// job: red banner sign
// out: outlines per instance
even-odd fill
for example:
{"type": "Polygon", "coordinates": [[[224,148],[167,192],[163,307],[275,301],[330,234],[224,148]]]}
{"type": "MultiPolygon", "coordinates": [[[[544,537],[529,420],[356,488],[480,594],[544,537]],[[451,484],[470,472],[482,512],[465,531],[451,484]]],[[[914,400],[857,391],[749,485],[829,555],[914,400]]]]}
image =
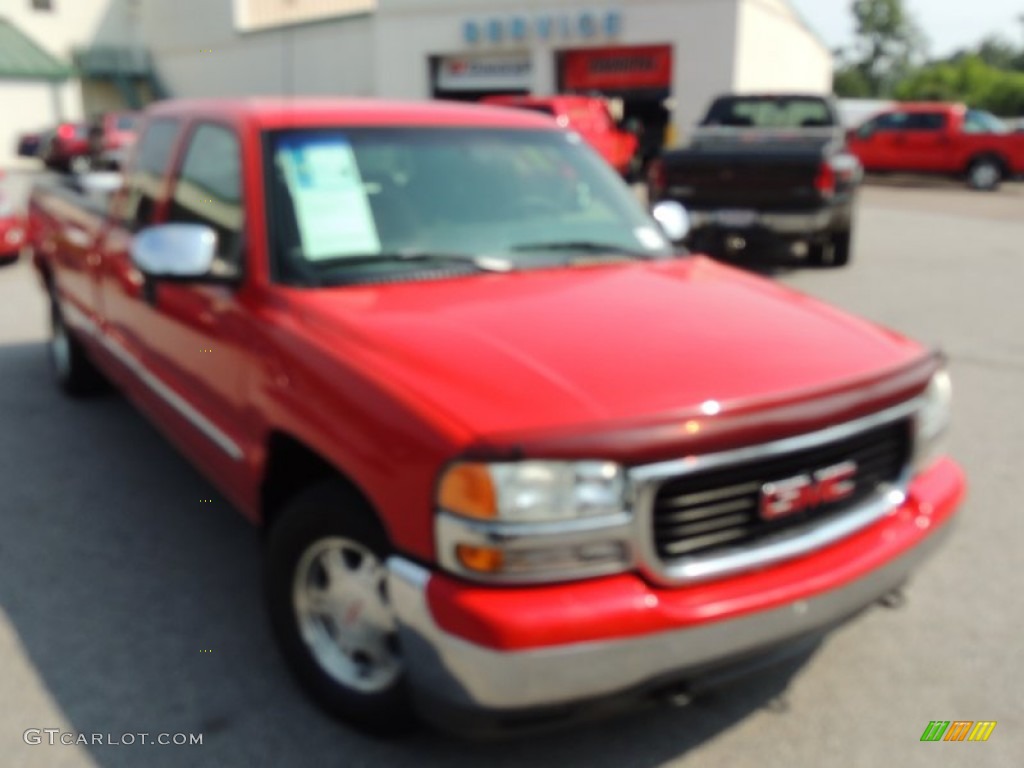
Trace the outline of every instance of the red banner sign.
{"type": "Polygon", "coordinates": [[[633,89],[670,88],[672,79],[672,46],[644,46],[635,47],[597,48],[564,52],[562,65],[563,84],[566,90],[629,90],[633,89]]]}

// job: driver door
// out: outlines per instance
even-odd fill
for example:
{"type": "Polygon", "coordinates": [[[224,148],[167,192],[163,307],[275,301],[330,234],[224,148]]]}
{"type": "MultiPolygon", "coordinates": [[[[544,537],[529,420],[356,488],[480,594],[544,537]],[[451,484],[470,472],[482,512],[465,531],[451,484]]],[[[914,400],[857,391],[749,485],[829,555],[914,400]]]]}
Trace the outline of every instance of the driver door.
{"type": "Polygon", "coordinates": [[[145,320],[146,335],[157,341],[151,346],[150,363],[159,376],[188,403],[192,411],[187,420],[192,431],[189,439],[193,452],[230,486],[241,487],[245,438],[244,389],[248,360],[246,340],[251,337],[248,318],[244,309],[244,240],[245,224],[240,136],[232,125],[201,121],[189,129],[179,166],[171,181],[165,222],[199,224],[212,228],[218,239],[212,278],[185,282],[159,281],[154,285],[145,320]]]}

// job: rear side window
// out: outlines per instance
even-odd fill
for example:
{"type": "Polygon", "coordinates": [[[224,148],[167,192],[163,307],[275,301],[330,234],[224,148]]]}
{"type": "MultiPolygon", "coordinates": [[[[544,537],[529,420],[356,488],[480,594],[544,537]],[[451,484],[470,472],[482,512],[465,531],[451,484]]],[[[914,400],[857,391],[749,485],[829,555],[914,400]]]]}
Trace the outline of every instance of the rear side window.
{"type": "Polygon", "coordinates": [[[241,237],[243,229],[243,217],[240,143],[234,131],[227,127],[210,123],[199,124],[191,136],[172,196],[168,218],[172,222],[197,223],[211,227],[217,234],[217,257],[225,266],[238,267],[241,257],[241,237]]]}
{"type": "Polygon", "coordinates": [[[180,120],[161,117],[149,123],[140,140],[134,162],[126,180],[126,192],[121,201],[121,208],[115,213],[123,224],[132,231],[136,231],[153,223],[157,206],[165,197],[166,174],[180,128],[180,120]]]}

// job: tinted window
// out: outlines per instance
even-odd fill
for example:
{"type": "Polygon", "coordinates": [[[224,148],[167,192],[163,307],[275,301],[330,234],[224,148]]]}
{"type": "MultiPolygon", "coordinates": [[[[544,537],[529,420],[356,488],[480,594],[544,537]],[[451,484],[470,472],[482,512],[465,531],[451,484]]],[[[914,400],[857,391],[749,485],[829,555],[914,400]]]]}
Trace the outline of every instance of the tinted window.
{"type": "Polygon", "coordinates": [[[870,128],[873,131],[886,131],[905,130],[907,122],[907,113],[894,112],[884,114],[877,117],[865,124],[864,129],[870,128]]]}
{"type": "Polygon", "coordinates": [[[922,113],[912,113],[908,115],[905,124],[905,130],[926,131],[940,131],[946,126],[946,115],[940,112],[934,113],[922,113]]]}
{"type": "Polygon", "coordinates": [[[816,98],[786,97],[749,97],[721,99],[714,103],[703,125],[710,126],[774,128],[827,127],[835,124],[829,106],[824,100],[816,98]]]}
{"type": "Polygon", "coordinates": [[[240,253],[243,216],[241,185],[240,144],[234,132],[226,127],[210,124],[201,124],[191,136],[172,196],[168,220],[174,222],[198,223],[211,227],[218,235],[217,256],[224,264],[237,264],[240,260],[240,253]]]}
{"type": "Polygon", "coordinates": [[[180,126],[178,120],[165,118],[151,121],[142,136],[133,165],[126,181],[126,193],[122,199],[121,208],[117,213],[125,226],[135,231],[152,223],[157,204],[165,197],[165,178],[180,126]]]}

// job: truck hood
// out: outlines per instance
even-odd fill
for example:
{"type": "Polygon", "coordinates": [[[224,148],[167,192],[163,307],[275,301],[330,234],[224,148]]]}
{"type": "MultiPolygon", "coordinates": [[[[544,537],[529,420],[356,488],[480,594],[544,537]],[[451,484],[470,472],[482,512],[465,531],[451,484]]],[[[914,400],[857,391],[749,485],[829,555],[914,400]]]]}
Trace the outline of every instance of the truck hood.
{"type": "Polygon", "coordinates": [[[925,352],[919,345],[782,286],[701,257],[665,261],[550,269],[384,285],[334,288],[302,293],[299,314],[313,335],[359,359],[350,362],[392,388],[446,413],[478,436],[646,419],[713,401],[724,410],[835,387],[911,363],[925,352]]]}

